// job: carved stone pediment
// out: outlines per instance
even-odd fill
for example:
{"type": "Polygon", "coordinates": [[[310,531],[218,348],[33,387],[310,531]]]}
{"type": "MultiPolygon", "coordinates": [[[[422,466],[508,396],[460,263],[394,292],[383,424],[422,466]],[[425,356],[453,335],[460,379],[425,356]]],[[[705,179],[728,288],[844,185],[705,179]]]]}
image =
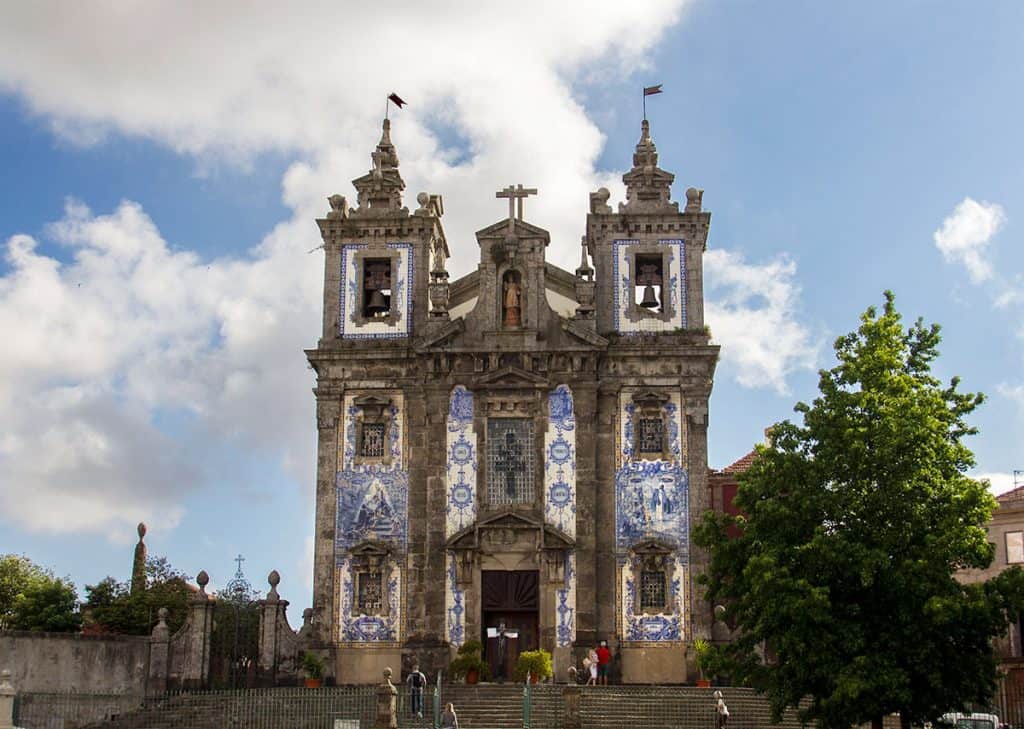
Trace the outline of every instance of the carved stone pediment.
{"type": "Polygon", "coordinates": [[[474,389],[546,389],[551,387],[548,379],[535,373],[513,366],[507,366],[485,374],[478,378],[474,384],[474,389]]]}
{"type": "MultiPolygon", "coordinates": [[[[546,246],[550,241],[550,235],[548,231],[525,221],[513,218],[513,233],[520,238],[538,238],[543,240],[546,246]]],[[[475,236],[479,239],[488,238],[499,238],[504,239],[509,233],[509,221],[505,219],[490,225],[476,232],[475,236]]]]}
{"type": "Polygon", "coordinates": [[[634,403],[644,406],[654,408],[659,408],[669,400],[669,395],[653,390],[641,390],[633,395],[632,399],[634,403]]]}
{"type": "Polygon", "coordinates": [[[500,551],[503,545],[510,547],[529,544],[533,550],[563,550],[575,548],[575,542],[571,537],[555,527],[513,510],[505,510],[480,520],[451,536],[446,543],[447,549],[483,551],[500,551]]]}
{"type": "Polygon", "coordinates": [[[675,546],[662,539],[654,538],[645,538],[634,544],[629,550],[632,555],[641,558],[648,556],[666,556],[672,554],[675,550],[675,546]]]}
{"type": "Polygon", "coordinates": [[[391,555],[392,547],[385,543],[371,540],[367,540],[356,545],[349,550],[352,560],[354,566],[369,569],[379,569],[381,565],[387,562],[391,555]]]}

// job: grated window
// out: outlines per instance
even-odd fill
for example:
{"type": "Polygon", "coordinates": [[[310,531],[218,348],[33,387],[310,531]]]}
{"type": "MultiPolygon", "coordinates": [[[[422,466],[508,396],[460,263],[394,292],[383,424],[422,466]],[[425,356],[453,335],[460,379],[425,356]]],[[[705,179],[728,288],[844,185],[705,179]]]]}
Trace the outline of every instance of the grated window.
{"type": "Polygon", "coordinates": [[[659,417],[657,418],[640,418],[638,425],[638,451],[641,453],[652,454],[659,454],[663,452],[663,420],[659,417]]]}
{"type": "Polygon", "coordinates": [[[526,418],[497,418],[487,420],[487,469],[488,485],[487,492],[489,504],[494,505],[513,503],[533,503],[534,497],[533,420],[526,418]]]}
{"type": "Polygon", "coordinates": [[[364,423],[362,426],[362,441],[360,451],[360,456],[375,458],[383,457],[384,453],[385,429],[385,424],[381,423],[364,423]]]}
{"type": "Polygon", "coordinates": [[[665,592],[665,572],[661,570],[643,570],[641,574],[640,595],[640,609],[652,608],[657,609],[664,609],[666,605],[665,592]]]}
{"type": "Polygon", "coordinates": [[[373,614],[381,612],[383,596],[381,572],[377,571],[363,572],[357,574],[357,607],[359,612],[365,614],[373,614]]]}

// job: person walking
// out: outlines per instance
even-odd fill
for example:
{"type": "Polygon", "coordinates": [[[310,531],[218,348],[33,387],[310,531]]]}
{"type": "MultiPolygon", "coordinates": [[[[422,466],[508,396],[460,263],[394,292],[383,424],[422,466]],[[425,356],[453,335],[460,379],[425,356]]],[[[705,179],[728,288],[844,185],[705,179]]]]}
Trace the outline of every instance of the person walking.
{"type": "Polygon", "coordinates": [[[418,663],[414,663],[412,671],[407,678],[407,683],[410,689],[411,703],[411,713],[418,718],[422,718],[423,702],[423,695],[426,684],[426,677],[419,669],[418,663]]]}
{"type": "Polygon", "coordinates": [[[598,682],[602,685],[608,686],[608,675],[610,670],[611,658],[611,653],[605,640],[601,640],[596,652],[598,663],[598,682]]]}
{"type": "Polygon", "coordinates": [[[440,729],[459,729],[458,719],[452,702],[446,704],[445,708],[440,717],[440,729]]]}
{"type": "Polygon", "coordinates": [[[597,651],[592,647],[589,651],[584,663],[589,673],[589,677],[586,685],[596,685],[598,677],[598,664],[599,660],[597,651]]]}
{"type": "Polygon", "coordinates": [[[720,690],[715,690],[712,697],[716,700],[715,729],[726,729],[729,716],[729,711],[727,706],[724,701],[723,695],[720,690]]]}

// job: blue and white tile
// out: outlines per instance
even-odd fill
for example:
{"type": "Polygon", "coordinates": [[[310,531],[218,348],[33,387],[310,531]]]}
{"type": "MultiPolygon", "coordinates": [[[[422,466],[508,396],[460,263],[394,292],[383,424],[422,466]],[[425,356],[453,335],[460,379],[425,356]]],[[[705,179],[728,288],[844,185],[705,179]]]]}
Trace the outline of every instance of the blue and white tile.
{"type": "Polygon", "coordinates": [[[557,602],[555,610],[556,640],[559,647],[571,646],[576,638],[576,559],[575,552],[571,552],[566,555],[565,568],[565,586],[556,590],[556,596],[557,602]]]}
{"type": "Polygon", "coordinates": [[[571,389],[565,385],[559,385],[549,395],[549,413],[548,426],[545,436],[544,493],[545,521],[574,538],[576,533],[576,450],[574,404],[571,389]]]}
{"type": "Polygon", "coordinates": [[[687,566],[680,560],[676,558],[672,582],[670,586],[670,604],[673,612],[667,613],[644,614],[637,609],[637,579],[628,560],[621,568],[621,590],[623,602],[622,626],[624,640],[628,642],[667,642],[684,640],[686,636],[684,627],[687,623],[686,598],[685,589],[689,578],[687,566]]]}
{"type": "Polygon", "coordinates": [[[613,288],[614,329],[621,334],[633,334],[645,332],[668,332],[687,327],[687,318],[685,304],[685,280],[686,258],[684,241],[680,239],[666,239],[657,241],[658,245],[669,247],[668,273],[664,287],[668,294],[673,316],[667,321],[651,317],[644,317],[632,322],[626,315],[633,301],[634,288],[629,279],[629,266],[627,262],[627,252],[630,247],[638,245],[641,241],[634,239],[613,240],[613,273],[612,280],[617,283],[613,288]]]}
{"type": "Polygon", "coordinates": [[[456,557],[453,552],[446,552],[446,609],[445,638],[452,645],[457,647],[462,645],[466,640],[465,629],[465,611],[466,607],[465,592],[458,587],[456,557]]]}
{"type": "Polygon", "coordinates": [[[344,559],[339,561],[336,573],[336,584],[339,590],[338,601],[340,608],[338,627],[338,639],[343,642],[370,644],[385,642],[401,641],[401,570],[397,565],[393,567],[387,579],[386,594],[389,608],[386,616],[360,614],[353,613],[353,605],[355,600],[354,585],[350,560],[344,559]]]}
{"type": "Polygon", "coordinates": [[[455,387],[451,393],[447,423],[446,474],[447,499],[446,504],[446,538],[475,522],[477,514],[477,438],[473,425],[473,394],[461,385],[455,387]]]}
{"type": "Polygon", "coordinates": [[[410,293],[413,280],[413,247],[411,243],[388,243],[386,248],[399,250],[399,261],[396,272],[392,277],[392,305],[402,314],[392,326],[382,322],[366,322],[357,325],[350,317],[356,305],[359,282],[355,252],[368,246],[364,244],[352,244],[341,247],[341,261],[342,281],[340,295],[340,333],[343,338],[402,338],[410,336],[412,305],[410,293]]]}

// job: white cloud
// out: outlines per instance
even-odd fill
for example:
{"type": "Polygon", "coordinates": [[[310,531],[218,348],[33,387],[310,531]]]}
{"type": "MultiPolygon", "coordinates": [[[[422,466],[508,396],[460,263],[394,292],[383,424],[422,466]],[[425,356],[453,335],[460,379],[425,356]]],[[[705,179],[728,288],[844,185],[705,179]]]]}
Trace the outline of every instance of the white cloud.
{"type": "Polygon", "coordinates": [[[782,394],[788,393],[786,377],[795,371],[815,369],[820,344],[798,319],[799,288],[794,282],[795,264],[783,256],[765,264],[748,264],[740,253],[720,249],[708,251],[704,258],[706,303],[705,316],[715,340],[722,345],[722,359],[725,366],[734,370],[739,383],[747,387],[770,387],[782,394]]]}
{"type": "Polygon", "coordinates": [[[999,204],[978,201],[966,196],[956,207],[951,215],[946,218],[933,236],[936,245],[947,262],[962,263],[966,268],[973,283],[980,283],[992,278],[993,272],[991,263],[985,256],[989,241],[1005,225],[1006,217],[1003,209],[999,204]]]}
{"type": "Polygon", "coordinates": [[[322,261],[294,250],[301,236],[287,225],[276,230],[248,259],[203,261],[192,252],[173,252],[137,204],[124,201],[113,214],[98,216],[72,200],[63,219],[49,228],[54,238],[71,250],[72,263],[65,265],[37,251],[34,239],[16,235],[6,243],[11,271],[0,280],[0,330],[5,332],[6,353],[0,360],[0,483],[17,485],[0,490],[0,512],[33,529],[47,531],[92,531],[123,539],[140,519],[174,525],[182,518],[181,498],[203,482],[203,444],[215,437],[220,444],[255,449],[273,448],[303,481],[312,481],[310,374],[302,363],[301,349],[315,339],[322,261]],[[177,417],[186,435],[172,439],[160,431],[159,420],[177,417]]]}
{"type": "MultiPolygon", "coordinates": [[[[618,78],[646,64],[647,52],[681,16],[685,0],[594,1],[583,4],[522,0],[512,12],[503,5],[452,0],[423,4],[388,1],[367,3],[263,2],[68,5],[42,2],[9,7],[0,30],[0,87],[15,91],[60,134],[78,143],[92,143],[109,130],[152,138],[207,163],[211,156],[245,159],[262,150],[286,150],[306,159],[286,176],[285,200],[304,217],[326,211],[325,196],[335,192],[352,195],[347,181],[367,170],[387,91],[397,90],[410,104],[394,114],[394,134],[411,203],[425,187],[447,197],[446,229],[460,251],[475,253],[474,231],[500,218],[503,209],[490,192],[513,181],[540,188],[540,196],[526,204],[529,218],[552,232],[552,261],[574,268],[588,192],[604,184],[615,192],[615,180],[594,170],[604,137],[573,96],[573,80],[618,78]],[[431,129],[457,130],[468,146],[469,157],[456,165],[431,129]]],[[[475,268],[473,255],[451,264],[456,276],[475,268]]]]}
{"type": "Polygon", "coordinates": [[[994,495],[999,495],[1011,490],[1015,487],[1013,474],[1009,473],[995,472],[969,474],[973,478],[979,480],[985,480],[989,481],[989,491],[994,495]]]}
{"type": "Polygon", "coordinates": [[[604,138],[573,95],[575,79],[620,78],[644,66],[649,50],[681,16],[685,0],[646,0],[625,4],[610,0],[577,6],[534,0],[507,7],[450,1],[423,5],[241,2],[160,5],[25,3],[7,9],[0,30],[0,90],[14,93],[60,137],[75,144],[115,143],[118,134],[139,135],[193,156],[200,168],[223,160],[249,162],[261,151],[282,150],[297,157],[282,179],[282,198],[293,214],[242,257],[206,260],[194,251],[171,249],[142,207],[128,200],[104,215],[73,200],[47,234],[71,252],[69,264],[39,252],[35,239],[18,234],[6,242],[9,270],[0,280],[0,331],[5,332],[0,381],[0,515],[34,530],[100,532],[126,540],[140,519],[174,523],[183,517],[182,496],[209,477],[205,452],[231,445],[275,454],[305,488],[313,481],[312,378],[300,352],[319,336],[323,257],[305,253],[318,243],[312,223],[334,191],[354,197],[348,181],[368,170],[386,92],[397,90],[410,104],[392,115],[408,205],[421,189],[445,195],[454,276],[476,268],[475,232],[504,214],[492,191],[513,181],[539,187],[541,195],[527,203],[528,219],[552,231],[549,260],[570,269],[576,266],[588,192],[604,185],[621,199],[621,183],[595,168],[604,138]],[[464,140],[465,150],[443,149],[437,130],[464,140]]]}

